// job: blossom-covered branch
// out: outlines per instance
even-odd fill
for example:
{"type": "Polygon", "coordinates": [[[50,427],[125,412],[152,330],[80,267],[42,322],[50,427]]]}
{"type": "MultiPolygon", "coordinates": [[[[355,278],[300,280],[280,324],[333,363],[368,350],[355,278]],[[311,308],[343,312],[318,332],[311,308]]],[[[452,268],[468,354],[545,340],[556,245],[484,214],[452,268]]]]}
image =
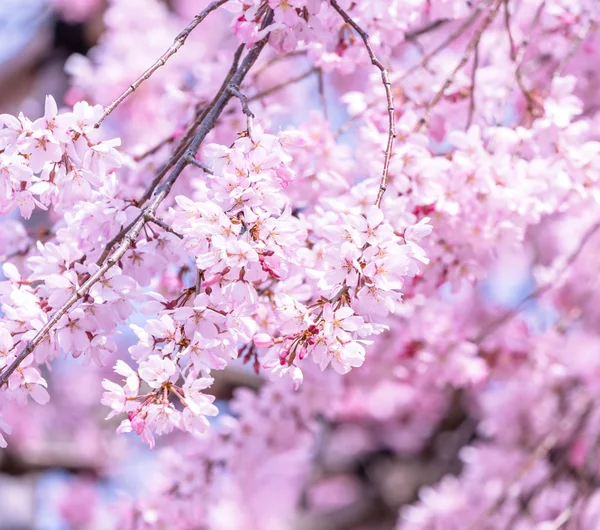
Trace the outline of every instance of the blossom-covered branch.
{"type": "MultiPolygon", "coordinates": [[[[10,376],[47,336],[50,331],[63,316],[80,300],[86,295],[95,284],[103,278],[107,271],[121,260],[125,254],[135,243],[146,223],[155,220],[156,211],[161,203],[168,195],[177,179],[195,156],[200,145],[214,126],[218,118],[232,96],[230,88],[240,84],[256,61],[266,43],[266,38],[262,38],[248,53],[224,90],[217,96],[213,105],[206,113],[204,118],[183,154],[170,173],[165,181],[156,191],[130,228],[121,235],[118,247],[101,265],[66,301],[61,307],[57,309],[46,323],[16,357],[0,374],[0,388],[7,383],[10,376]]],[[[185,38],[176,40],[182,45],[190,31],[203,20],[204,16],[195,19],[195,26],[186,28],[185,38]]],[[[272,21],[269,14],[265,19],[265,27],[272,21]]],[[[225,1],[215,2],[212,11],[225,1]]],[[[100,123],[102,119],[95,123],[100,123]]]]}
{"type": "MultiPolygon", "coordinates": [[[[115,486],[112,470],[136,459],[124,432],[134,432],[157,451],[145,454],[145,485],[112,509],[92,476],[81,489],[97,501],[96,517],[81,515],[76,495],[67,495],[60,512],[67,525],[138,530],[162,527],[180,530],[335,526],[407,530],[487,528],[491,530],[572,527],[595,530],[600,516],[600,474],[595,464],[600,446],[599,361],[600,136],[598,51],[600,13],[596,0],[413,0],[247,0],[211,1],[109,0],[101,38],[87,56],[73,55],[65,65],[71,80],[62,109],[48,96],[42,118],[0,115],[0,255],[4,256],[0,286],[0,444],[22,462],[51,461],[53,446],[56,465],[75,470],[91,467],[65,463],[64,448],[103,471],[102,491],[115,486]],[[153,65],[135,81],[139,65],[153,65]]],[[[76,16],[76,2],[49,0],[59,12],[76,16]]],[[[105,2],[86,0],[99,16],[105,2]]]]}

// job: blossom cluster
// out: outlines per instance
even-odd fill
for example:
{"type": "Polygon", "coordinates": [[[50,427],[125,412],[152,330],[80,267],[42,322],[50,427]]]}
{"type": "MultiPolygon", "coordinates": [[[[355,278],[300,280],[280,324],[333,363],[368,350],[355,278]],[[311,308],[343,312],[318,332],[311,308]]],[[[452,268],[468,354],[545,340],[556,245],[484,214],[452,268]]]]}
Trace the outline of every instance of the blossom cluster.
{"type": "Polygon", "coordinates": [[[92,107],[85,102],[79,102],[73,107],[73,111],[58,115],[57,105],[52,96],[47,96],[44,116],[32,122],[24,116],[14,117],[6,114],[1,117],[1,180],[0,211],[7,213],[18,207],[22,217],[28,219],[36,207],[46,210],[51,205],[60,213],[80,200],[94,197],[103,185],[108,174],[121,166],[121,158],[115,148],[121,144],[118,139],[98,140],[98,133],[93,127],[103,110],[100,106],[92,107]]]}
{"type": "Polygon", "coordinates": [[[126,378],[122,388],[108,382],[105,400],[113,409],[113,413],[129,412],[120,429],[134,429],[151,441],[149,432],[165,433],[177,426],[192,432],[202,432],[208,425],[204,416],[217,413],[209,398],[200,392],[211,385],[210,371],[223,369],[234,359],[252,360],[256,371],[264,369],[275,374],[291,376],[298,388],[303,379],[302,362],[308,355],[324,370],[330,365],[342,374],[363,364],[370,335],[385,329],[379,320],[396,309],[405,276],[417,274],[419,262],[427,261],[417,241],[431,232],[426,217],[403,237],[396,235],[378,207],[369,207],[364,214],[342,215],[332,224],[309,234],[302,215],[293,215],[290,202],[283,191],[294,176],[287,148],[303,143],[302,133],[288,131],[269,136],[256,125],[229,148],[214,144],[203,149],[209,172],[193,198],[175,196],[175,204],[165,217],[182,240],[173,242],[193,261],[197,278],[195,286],[187,288],[175,299],[167,300],[155,292],[144,311],[154,308],[158,313],[142,327],[131,325],[139,340],[129,351],[139,365],[138,378],[118,367],[117,372],[126,378]],[[181,413],[168,398],[172,391],[184,407],[181,413]],[[152,389],[151,394],[139,396],[140,380],[152,389]],[[189,395],[198,391],[197,399],[189,395]],[[189,417],[200,421],[185,421],[189,417]]]}
{"type": "MultiPolygon", "coordinates": [[[[332,527],[320,518],[373,499],[375,528],[383,511],[393,514],[384,523],[405,530],[436,528],[559,528],[570,520],[576,528],[595,530],[600,514],[597,456],[600,413],[596,397],[599,382],[597,289],[600,145],[599,72],[592,58],[600,51],[600,14],[596,1],[338,0],[230,0],[195,31],[184,46],[95,128],[110,100],[131,85],[141,65],[155,61],[198,10],[208,4],[179,0],[170,11],[159,0],[111,0],[105,16],[107,31],[89,57],[72,57],[66,66],[73,77],[66,103],[86,98],[62,113],[48,97],[43,118],[0,116],[0,209],[12,217],[0,220],[0,253],[5,259],[1,283],[0,378],[48,322],[51,329],[10,375],[0,401],[0,445],[24,440],[21,408],[30,398],[50,410],[82,390],[49,370],[61,356],[115,369],[98,372],[94,386],[119,433],[133,431],[149,444],[172,443],[147,491],[122,505],[120,528],[293,528],[299,520],[309,528],[332,527]],[[269,43],[241,86],[221,86],[238,45],[237,67],[266,37],[269,43]],[[233,100],[214,122],[194,156],[182,152],[217,100],[228,93],[233,100]],[[389,69],[394,108],[379,74],[369,61],[369,50],[389,69]],[[221,390],[231,376],[254,389],[221,390]],[[370,49],[336,7],[365,31],[370,49]],[[186,162],[176,182],[164,185],[171,169],[186,162]],[[393,134],[388,113],[394,116],[396,141],[390,153],[385,146],[393,134]],[[391,460],[374,470],[368,464],[384,455],[391,460]]],[[[95,408],[80,425],[88,430],[95,408]]]]}

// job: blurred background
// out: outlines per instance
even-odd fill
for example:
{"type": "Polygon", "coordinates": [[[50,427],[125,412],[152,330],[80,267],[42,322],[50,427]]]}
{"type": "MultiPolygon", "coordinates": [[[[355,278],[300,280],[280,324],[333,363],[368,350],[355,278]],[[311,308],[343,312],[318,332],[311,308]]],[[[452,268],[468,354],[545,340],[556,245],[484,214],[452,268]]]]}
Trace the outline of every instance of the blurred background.
{"type": "Polygon", "coordinates": [[[53,94],[57,101],[61,101],[67,88],[67,80],[64,70],[64,63],[71,53],[87,53],[97,40],[102,31],[102,14],[106,6],[105,0],[3,0],[0,4],[0,113],[15,113],[21,111],[34,114],[40,110],[46,94],[53,94]]]}

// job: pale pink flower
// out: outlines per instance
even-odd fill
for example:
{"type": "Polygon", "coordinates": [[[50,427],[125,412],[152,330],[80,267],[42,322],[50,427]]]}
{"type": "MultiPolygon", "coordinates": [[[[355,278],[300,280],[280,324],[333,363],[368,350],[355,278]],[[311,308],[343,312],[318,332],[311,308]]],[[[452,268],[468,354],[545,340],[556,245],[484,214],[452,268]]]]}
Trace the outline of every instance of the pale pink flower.
{"type": "Polygon", "coordinates": [[[142,362],[138,371],[141,378],[152,388],[159,388],[164,383],[170,380],[177,370],[175,363],[170,358],[162,358],[158,355],[150,355],[147,361],[142,362]]]}

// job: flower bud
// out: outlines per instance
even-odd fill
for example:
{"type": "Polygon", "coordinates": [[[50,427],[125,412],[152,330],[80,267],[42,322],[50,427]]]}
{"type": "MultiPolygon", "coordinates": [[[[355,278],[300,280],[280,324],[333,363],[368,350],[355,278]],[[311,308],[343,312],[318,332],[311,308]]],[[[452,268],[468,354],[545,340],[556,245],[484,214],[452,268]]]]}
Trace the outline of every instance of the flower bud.
{"type": "Polygon", "coordinates": [[[269,335],[265,333],[258,333],[253,336],[253,341],[256,346],[260,348],[268,348],[273,346],[274,342],[273,338],[269,335]]]}

